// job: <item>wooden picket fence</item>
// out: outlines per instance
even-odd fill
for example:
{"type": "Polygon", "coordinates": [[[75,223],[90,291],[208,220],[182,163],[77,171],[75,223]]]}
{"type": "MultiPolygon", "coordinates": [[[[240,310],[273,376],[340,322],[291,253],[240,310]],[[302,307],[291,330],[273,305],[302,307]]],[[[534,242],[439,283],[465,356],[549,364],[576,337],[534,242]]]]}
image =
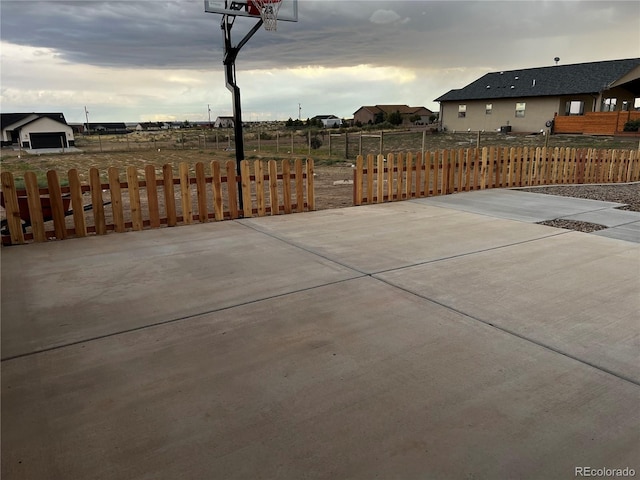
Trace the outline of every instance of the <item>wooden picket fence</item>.
{"type": "Polygon", "coordinates": [[[354,173],[354,205],[378,203],[491,188],[569,184],[632,182],[640,181],[640,150],[607,150],[564,148],[519,148],[485,147],[481,149],[465,149],[425,152],[424,161],[421,154],[373,155],[357,157],[354,173]]]}
{"type": "Polygon", "coordinates": [[[174,177],[172,164],[165,164],[159,173],[154,165],[147,165],[142,173],[135,167],[128,167],[124,173],[113,167],[107,169],[107,176],[101,179],[98,168],[90,168],[87,183],[82,183],[77,169],[68,170],[68,185],[62,186],[57,171],[47,171],[47,188],[40,188],[35,173],[28,172],[24,174],[25,189],[16,189],[14,176],[9,172],[1,172],[2,202],[7,217],[3,221],[2,244],[6,245],[48,241],[118,232],[133,231],[185,224],[307,211],[315,210],[313,159],[291,161],[282,160],[279,172],[277,161],[242,161],[239,176],[234,161],[223,163],[212,161],[207,174],[204,162],[196,163],[194,173],[187,162],[179,163],[179,176],[174,177]]]}

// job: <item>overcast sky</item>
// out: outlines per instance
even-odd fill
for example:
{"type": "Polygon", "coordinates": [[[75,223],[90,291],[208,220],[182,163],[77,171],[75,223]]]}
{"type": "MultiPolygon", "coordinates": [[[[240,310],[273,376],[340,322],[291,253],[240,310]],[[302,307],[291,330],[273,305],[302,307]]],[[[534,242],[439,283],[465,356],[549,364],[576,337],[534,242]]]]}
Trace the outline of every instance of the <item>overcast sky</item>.
{"type": "MultiPolygon", "coordinates": [[[[563,64],[640,57],[640,1],[503,1],[299,0],[299,22],[279,22],[277,33],[260,30],[241,50],[236,63],[245,121],[298,118],[300,103],[302,119],[328,113],[349,119],[361,105],[400,104],[440,109],[434,99],[454,88],[461,88],[487,72],[554,65],[554,56],[563,64]]],[[[203,0],[46,1],[0,0],[1,76],[1,112],[63,112],[68,122],[84,122],[86,105],[91,122],[107,121],[208,120],[208,104],[213,118],[232,113],[231,93],[225,88],[220,16],[204,12],[203,0]]],[[[231,33],[235,44],[256,21],[252,19],[238,18],[231,33]]]]}

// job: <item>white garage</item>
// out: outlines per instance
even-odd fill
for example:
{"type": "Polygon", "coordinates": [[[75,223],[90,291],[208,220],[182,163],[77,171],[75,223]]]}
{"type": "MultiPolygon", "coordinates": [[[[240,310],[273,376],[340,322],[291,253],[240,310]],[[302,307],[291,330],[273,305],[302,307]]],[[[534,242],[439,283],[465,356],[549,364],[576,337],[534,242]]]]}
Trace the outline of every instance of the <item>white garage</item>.
{"type": "Polygon", "coordinates": [[[59,113],[46,114],[30,113],[32,114],[2,114],[2,145],[13,145],[17,144],[26,149],[46,149],[57,148],[61,149],[73,147],[75,143],[72,128],[67,124],[63,114],[59,113]]]}

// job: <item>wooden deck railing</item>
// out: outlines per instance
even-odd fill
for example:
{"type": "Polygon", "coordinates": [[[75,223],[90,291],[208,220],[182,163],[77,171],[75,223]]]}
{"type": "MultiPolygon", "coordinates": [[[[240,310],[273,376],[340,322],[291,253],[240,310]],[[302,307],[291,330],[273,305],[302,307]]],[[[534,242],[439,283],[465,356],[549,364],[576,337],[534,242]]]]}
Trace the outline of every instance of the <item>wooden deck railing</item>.
{"type": "Polygon", "coordinates": [[[627,121],[640,120],[640,112],[636,111],[619,111],[617,112],[588,112],[584,115],[568,116],[555,116],[554,122],[553,132],[559,134],[583,134],[600,135],[633,134],[633,132],[624,132],[624,126],[627,121]]]}
{"type": "Polygon", "coordinates": [[[82,183],[77,169],[68,170],[68,185],[62,186],[57,171],[47,171],[47,186],[40,189],[35,173],[27,172],[24,176],[25,187],[17,190],[14,176],[9,172],[2,172],[2,203],[7,217],[3,220],[2,241],[4,245],[82,237],[92,234],[103,235],[110,231],[121,232],[187,224],[245,217],[283,214],[315,210],[313,160],[282,160],[279,172],[276,160],[250,162],[246,160],[241,162],[241,174],[237,176],[235,161],[229,161],[224,164],[212,160],[208,169],[202,162],[196,163],[193,171],[187,163],[180,163],[178,177],[174,177],[172,164],[165,164],[159,173],[153,165],[147,165],[142,173],[136,167],[128,167],[124,173],[112,166],[103,177],[97,168],[90,168],[87,183],[82,183]],[[239,181],[243,198],[239,197],[239,181]]]}
{"type": "Polygon", "coordinates": [[[565,148],[512,148],[486,147],[481,149],[466,149],[426,152],[424,162],[420,154],[390,154],[357,158],[354,174],[354,205],[360,205],[447,194],[488,188],[567,184],[629,182],[640,181],[640,150],[604,150],[565,148]]]}

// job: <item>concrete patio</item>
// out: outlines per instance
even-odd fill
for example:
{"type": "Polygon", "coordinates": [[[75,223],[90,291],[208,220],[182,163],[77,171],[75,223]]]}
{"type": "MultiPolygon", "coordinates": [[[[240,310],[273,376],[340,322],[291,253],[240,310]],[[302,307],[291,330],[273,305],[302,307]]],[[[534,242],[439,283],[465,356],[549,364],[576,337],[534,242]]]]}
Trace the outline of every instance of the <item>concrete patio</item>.
{"type": "MultiPolygon", "coordinates": [[[[517,191],[501,215],[482,205],[501,200],[472,193],[446,197],[119,234],[2,249],[2,477],[6,479],[372,479],[541,479],[574,478],[576,467],[640,469],[640,243],[576,232],[534,224],[538,216],[523,214],[540,195],[517,191]]],[[[561,203],[563,217],[611,207],[580,208],[561,203]]]]}

